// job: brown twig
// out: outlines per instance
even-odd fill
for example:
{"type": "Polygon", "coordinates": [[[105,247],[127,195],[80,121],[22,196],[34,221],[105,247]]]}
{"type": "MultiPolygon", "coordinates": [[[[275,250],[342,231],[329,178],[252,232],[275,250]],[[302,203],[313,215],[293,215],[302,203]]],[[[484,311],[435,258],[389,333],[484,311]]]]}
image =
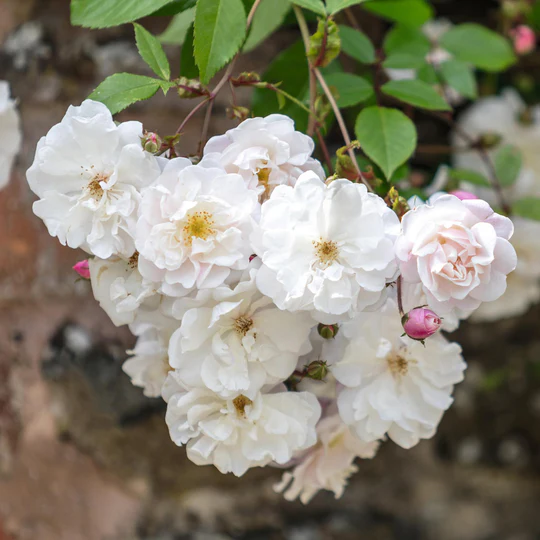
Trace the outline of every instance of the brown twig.
{"type": "Polygon", "coordinates": [[[398,309],[401,317],[405,316],[404,315],[403,303],[402,294],[402,277],[400,274],[397,279],[397,297],[398,309]]]}

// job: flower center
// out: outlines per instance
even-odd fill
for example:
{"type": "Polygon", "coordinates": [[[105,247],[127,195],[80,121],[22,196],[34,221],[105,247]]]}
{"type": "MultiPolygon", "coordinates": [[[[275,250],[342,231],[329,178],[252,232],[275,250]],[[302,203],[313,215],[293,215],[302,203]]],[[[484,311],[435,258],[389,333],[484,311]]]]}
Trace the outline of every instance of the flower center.
{"type": "Polygon", "coordinates": [[[262,168],[257,171],[257,173],[258,179],[260,184],[264,186],[265,190],[265,194],[269,195],[269,185],[268,185],[270,173],[271,173],[271,169],[269,168],[262,168]]]}
{"type": "Polygon", "coordinates": [[[407,375],[408,371],[409,364],[407,360],[399,355],[393,355],[389,357],[388,356],[387,361],[388,365],[391,372],[394,376],[403,376],[407,375]]]}
{"type": "Polygon", "coordinates": [[[251,406],[253,402],[248,398],[242,394],[241,394],[232,401],[237,413],[238,417],[246,418],[245,409],[246,406],[251,406]]]}
{"type": "Polygon", "coordinates": [[[128,265],[131,269],[135,269],[138,265],[139,256],[139,252],[137,251],[135,251],[128,261],[128,265]]]}
{"type": "Polygon", "coordinates": [[[318,241],[313,241],[313,245],[315,249],[315,253],[318,259],[322,265],[327,266],[331,265],[339,256],[339,251],[336,242],[327,240],[323,241],[321,237],[318,241]]]}
{"type": "Polygon", "coordinates": [[[108,180],[109,176],[103,173],[97,173],[91,180],[88,184],[86,188],[91,197],[95,199],[100,199],[103,195],[103,189],[100,182],[104,181],[105,182],[108,180]]]}
{"type": "Polygon", "coordinates": [[[234,321],[234,326],[237,333],[243,336],[245,336],[253,326],[253,320],[247,317],[241,316],[234,321]]]}
{"type": "Polygon", "coordinates": [[[198,211],[188,216],[188,217],[183,228],[184,238],[185,245],[191,245],[193,237],[194,237],[206,240],[217,232],[212,228],[215,223],[210,213],[205,211],[198,211]]]}

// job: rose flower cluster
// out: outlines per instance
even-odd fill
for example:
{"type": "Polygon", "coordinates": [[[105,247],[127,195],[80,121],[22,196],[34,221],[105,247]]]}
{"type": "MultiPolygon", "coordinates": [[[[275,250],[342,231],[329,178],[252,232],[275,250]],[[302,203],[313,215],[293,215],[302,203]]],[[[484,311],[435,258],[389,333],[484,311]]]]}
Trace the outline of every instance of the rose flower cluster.
{"type": "Polygon", "coordinates": [[[240,476],[253,467],[275,465],[289,469],[276,489],[290,499],[308,500],[322,488],[341,495],[358,458],[373,458],[381,441],[389,439],[405,449],[433,436],[445,410],[451,406],[453,386],[463,379],[465,367],[460,348],[437,330],[454,327],[483,303],[498,299],[505,291],[507,274],[516,267],[516,253],[509,241],[513,231],[512,221],[494,212],[487,202],[441,193],[413,207],[401,218],[382,199],[363,184],[332,177],[327,180],[321,164],[311,157],[315,145],[310,137],[295,130],[293,120],[283,115],[247,119],[237,127],[208,141],[201,161],[158,154],[153,136],[144,133],[139,121],[116,124],[105,105],[87,100],[79,107],[70,107],[63,120],[41,139],[26,178],[38,199],[33,210],[63,245],[84,250],[92,257],[77,269],[90,278],[94,295],[115,325],[127,325],[138,339],[123,369],[147,396],[161,396],[167,403],[166,421],[174,444],[185,446],[189,460],[240,476]]]}

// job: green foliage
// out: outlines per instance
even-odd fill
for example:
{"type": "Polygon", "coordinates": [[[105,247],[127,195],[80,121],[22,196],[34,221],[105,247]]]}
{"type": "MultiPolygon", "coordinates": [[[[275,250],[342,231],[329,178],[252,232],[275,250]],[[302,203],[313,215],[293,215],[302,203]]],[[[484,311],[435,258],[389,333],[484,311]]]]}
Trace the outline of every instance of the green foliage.
{"type": "Polygon", "coordinates": [[[195,12],[195,8],[190,8],[176,15],[175,15],[167,28],[158,38],[162,43],[174,45],[182,45],[186,38],[188,30],[192,25],[194,20],[195,12]]]}
{"type": "Polygon", "coordinates": [[[373,64],[375,61],[375,49],[370,39],[363,33],[348,26],[340,25],[339,28],[339,32],[341,39],[341,44],[342,52],[353,58],[359,62],[365,64],[373,64]]]}
{"type": "Polygon", "coordinates": [[[321,19],[318,24],[317,31],[310,38],[310,45],[307,55],[311,62],[316,67],[324,67],[331,63],[339,54],[341,49],[341,43],[338,26],[331,20],[325,20],[321,19]]]}
{"type": "Polygon", "coordinates": [[[516,201],[512,204],[512,210],[513,214],[522,217],[538,221],[540,221],[540,199],[531,197],[524,199],[520,199],[516,201]]]}
{"type": "Polygon", "coordinates": [[[197,0],[169,0],[168,4],[156,11],[152,13],[152,16],[173,16],[183,12],[188,9],[195,7],[197,0]]]}
{"type": "Polygon", "coordinates": [[[407,26],[397,25],[389,31],[384,40],[383,49],[387,55],[396,54],[405,54],[424,59],[426,55],[430,52],[431,46],[429,39],[417,28],[412,28],[407,26]]]}
{"type": "Polygon", "coordinates": [[[517,147],[510,145],[505,145],[500,148],[495,155],[494,160],[494,164],[498,180],[503,187],[510,186],[515,183],[522,167],[522,155],[517,147]]]}
{"type": "Polygon", "coordinates": [[[256,11],[253,19],[248,37],[242,51],[247,52],[255,48],[277,29],[280,27],[291,7],[290,0],[263,0],[256,11]]]}
{"type": "Polygon", "coordinates": [[[172,1],[170,0],[71,0],[71,22],[73,25],[93,28],[101,28],[112,27],[131,22],[151,14],[172,1]]]}
{"type": "Polygon", "coordinates": [[[148,99],[154,95],[161,88],[165,93],[174,85],[173,83],[149,77],[125,73],[118,73],[109,77],[99,85],[88,98],[101,102],[107,106],[112,114],[116,114],[130,105],[140,101],[148,99]]]}
{"type": "Polygon", "coordinates": [[[151,34],[139,24],[135,23],[134,25],[136,42],[139,53],[143,59],[154,72],[159,77],[165,80],[169,80],[171,75],[170,66],[165,53],[158,39],[151,34]]]}
{"type": "Polygon", "coordinates": [[[326,16],[326,6],[322,0],[291,0],[294,4],[312,11],[320,15],[326,16]]]}
{"type": "Polygon", "coordinates": [[[482,26],[472,23],[466,23],[452,28],[441,37],[441,46],[450,52],[459,60],[470,63],[476,67],[491,72],[501,71],[512,65],[516,60],[514,53],[510,44],[504,37],[482,26]]]}
{"type": "Polygon", "coordinates": [[[337,90],[337,103],[340,108],[344,108],[356,105],[368,99],[373,96],[373,87],[365,78],[349,73],[335,73],[326,77],[326,83],[337,90]]]}
{"type": "Polygon", "coordinates": [[[347,8],[364,2],[368,0],[326,0],[326,7],[329,14],[333,15],[346,8],[347,8]]]}
{"type": "Polygon", "coordinates": [[[450,110],[451,108],[441,95],[430,85],[420,80],[410,79],[412,80],[394,80],[387,83],[381,87],[382,92],[399,100],[414,106],[430,110],[450,110]]]}
{"type": "Polygon", "coordinates": [[[457,91],[463,96],[472,99],[476,99],[477,95],[477,83],[472,69],[467,63],[453,59],[443,63],[440,67],[441,78],[451,87],[457,91]]]}
{"type": "Polygon", "coordinates": [[[405,53],[394,53],[387,57],[383,63],[383,66],[388,69],[416,69],[420,68],[425,65],[425,60],[421,57],[415,56],[405,53]]]}
{"type": "Polygon", "coordinates": [[[385,18],[405,25],[417,27],[422,25],[433,17],[433,9],[427,1],[423,0],[371,0],[362,5],[364,8],[370,12],[385,18]]]}
{"type": "Polygon", "coordinates": [[[490,187],[490,182],[481,174],[475,171],[468,170],[464,169],[449,169],[449,179],[454,180],[458,182],[467,182],[471,184],[486,187],[490,187]]]}
{"type": "Polygon", "coordinates": [[[194,29],[193,25],[187,31],[185,40],[181,50],[180,65],[180,74],[189,79],[194,79],[199,77],[199,73],[194,56],[194,29]]]}
{"type": "Polygon", "coordinates": [[[417,141],[416,128],[409,118],[399,110],[374,106],[364,109],[357,118],[355,129],[356,136],[364,153],[381,168],[387,179],[390,179],[398,167],[410,158],[415,149],[417,141]]]}
{"type": "Polygon", "coordinates": [[[246,32],[246,14],[241,0],[198,0],[196,8],[194,42],[195,60],[200,72],[201,81],[206,85],[215,73],[227,63],[239,50],[244,40],[246,32]]]}

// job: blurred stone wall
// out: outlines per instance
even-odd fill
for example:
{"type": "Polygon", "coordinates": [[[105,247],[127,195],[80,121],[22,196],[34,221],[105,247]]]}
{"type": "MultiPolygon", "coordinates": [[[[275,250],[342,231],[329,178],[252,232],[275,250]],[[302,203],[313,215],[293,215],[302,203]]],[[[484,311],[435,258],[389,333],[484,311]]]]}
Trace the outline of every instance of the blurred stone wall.
{"type": "MultiPolygon", "coordinates": [[[[134,48],[131,27],[95,32],[69,26],[69,0],[0,0],[0,79],[8,79],[19,102],[25,142],[10,184],[0,195],[0,540],[214,540],[237,539],[301,540],[343,539],[532,540],[540,537],[539,425],[540,417],[540,309],[535,309],[520,320],[493,325],[465,326],[459,333],[470,365],[466,381],[456,389],[456,406],[446,415],[436,438],[407,451],[386,443],[375,460],[362,463],[343,499],[336,502],[330,494],[319,494],[308,507],[283,501],[271,488],[281,474],[277,469],[252,470],[241,479],[220,475],[214,468],[193,466],[167,436],[162,402],[145,398],[120,371],[125,349],[134,343],[128,331],[115,328],[93,300],[87,283],[76,281],[70,266],[85,255],[60,246],[31,211],[33,199],[23,175],[32,161],[36,141],[62,117],[69,104],[80,103],[104,77],[116,71],[147,73],[134,48]]],[[[131,108],[119,118],[141,120],[148,129],[172,134],[191,106],[171,94],[131,108]]],[[[293,37],[286,31],[241,60],[240,70],[261,70],[293,37]]],[[[224,116],[229,97],[225,94],[217,101],[210,133],[222,132],[233,124],[224,116]]],[[[182,140],[182,153],[195,152],[203,118],[196,116],[182,140]]],[[[155,32],[163,28],[167,21],[146,21],[155,32]]],[[[178,53],[171,48],[172,66],[179,65],[178,53]]]]}

